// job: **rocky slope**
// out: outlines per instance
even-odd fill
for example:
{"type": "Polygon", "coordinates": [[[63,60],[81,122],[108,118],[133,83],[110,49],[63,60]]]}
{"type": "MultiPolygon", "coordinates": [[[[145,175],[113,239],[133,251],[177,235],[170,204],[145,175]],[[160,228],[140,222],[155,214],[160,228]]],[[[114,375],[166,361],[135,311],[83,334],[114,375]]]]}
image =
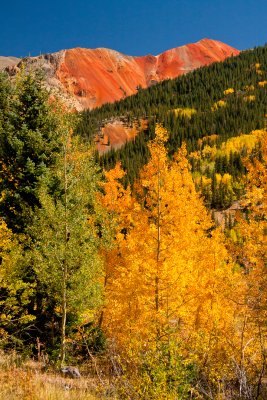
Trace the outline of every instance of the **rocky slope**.
{"type": "MultiPolygon", "coordinates": [[[[157,56],[148,55],[141,57],[128,56],[113,50],[103,48],[97,49],[89,49],[75,48],[37,57],[29,57],[20,62],[18,68],[23,61],[30,68],[40,67],[45,71],[47,78],[47,85],[63,97],[64,101],[68,101],[71,107],[80,110],[87,108],[94,108],[108,102],[113,102],[122,98],[136,93],[139,87],[145,88],[165,79],[173,78],[202,66],[217,61],[221,61],[230,56],[239,54],[239,51],[221,42],[208,39],[204,39],[199,42],[171,49],[157,56]]],[[[16,72],[17,67],[12,66],[7,68],[11,74],[16,72]]]]}
{"type": "Polygon", "coordinates": [[[0,71],[5,69],[7,67],[15,65],[20,61],[20,59],[15,57],[10,57],[0,56],[0,71]]]}

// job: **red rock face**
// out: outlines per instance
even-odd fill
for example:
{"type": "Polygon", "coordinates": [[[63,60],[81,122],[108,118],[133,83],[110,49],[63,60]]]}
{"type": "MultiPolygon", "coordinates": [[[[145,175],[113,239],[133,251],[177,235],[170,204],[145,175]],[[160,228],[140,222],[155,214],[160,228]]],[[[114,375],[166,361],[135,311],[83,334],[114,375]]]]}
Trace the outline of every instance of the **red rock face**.
{"type": "Polygon", "coordinates": [[[57,72],[57,76],[69,93],[74,94],[78,101],[82,104],[83,108],[93,108],[108,102],[113,102],[136,92],[136,87],[141,84],[143,87],[147,87],[144,74],[142,70],[135,61],[134,57],[129,57],[108,49],[96,49],[94,50],[77,48],[65,51],[65,58],[57,72]]]}
{"type": "Polygon", "coordinates": [[[136,93],[138,87],[146,88],[156,83],[169,78],[174,78],[202,66],[217,61],[221,61],[232,55],[238,55],[239,51],[221,42],[208,39],[204,39],[196,43],[183,46],[169,50],[157,56],[148,55],[143,57],[133,57],[108,49],[86,49],[76,48],[43,55],[36,57],[28,57],[22,60],[17,64],[18,60],[4,57],[0,58],[0,68],[5,68],[13,76],[22,65],[26,70],[43,69],[46,76],[46,84],[49,89],[72,109],[80,111],[86,108],[92,109],[105,103],[115,101],[136,93]]]}
{"type": "Polygon", "coordinates": [[[147,120],[143,119],[139,119],[138,124],[136,121],[132,123],[131,127],[119,120],[116,120],[112,122],[107,123],[95,137],[95,141],[97,149],[101,154],[108,152],[111,148],[116,149],[120,148],[125,142],[131,140],[140,132],[147,128],[147,120]]]}
{"type": "Polygon", "coordinates": [[[153,84],[169,78],[174,78],[202,66],[210,64],[216,61],[221,61],[232,55],[238,55],[239,51],[221,42],[208,39],[204,39],[194,44],[191,44],[169,50],[157,56],[131,57],[109,49],[84,49],[78,48],[66,50],[61,62],[56,71],[56,76],[68,93],[75,97],[76,102],[80,104],[81,108],[93,108],[108,102],[114,102],[137,92],[137,86],[145,88],[153,84]]]}

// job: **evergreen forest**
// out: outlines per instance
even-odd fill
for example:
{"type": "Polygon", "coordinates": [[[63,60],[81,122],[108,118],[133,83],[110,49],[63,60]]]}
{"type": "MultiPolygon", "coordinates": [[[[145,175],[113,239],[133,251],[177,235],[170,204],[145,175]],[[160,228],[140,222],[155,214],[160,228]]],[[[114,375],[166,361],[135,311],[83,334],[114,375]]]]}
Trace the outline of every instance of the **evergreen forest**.
{"type": "Polygon", "coordinates": [[[143,118],[148,120],[148,127],[131,142],[126,143],[121,149],[117,150],[112,149],[100,158],[100,165],[106,169],[114,167],[117,161],[121,161],[123,168],[127,173],[123,180],[124,184],[133,184],[140,170],[150,157],[146,142],[153,138],[156,123],[162,124],[170,134],[167,145],[169,156],[173,156],[183,142],[186,143],[195,183],[205,198],[206,205],[213,209],[224,209],[228,207],[244,193],[243,177],[246,173],[246,169],[242,161],[247,152],[247,148],[255,144],[254,137],[242,136],[266,127],[267,110],[266,106],[267,100],[267,46],[243,52],[239,56],[230,58],[222,62],[201,68],[188,74],[172,80],[165,81],[148,89],[140,89],[137,95],[131,96],[119,102],[105,105],[97,109],[84,112],[78,130],[80,135],[90,141],[103,125],[107,121],[113,118],[123,119],[129,126],[134,121],[143,118]],[[228,177],[229,173],[231,182],[223,183],[228,177]],[[236,140],[230,141],[236,137],[240,137],[240,143],[236,140]],[[228,175],[223,179],[224,174],[228,175]]]}

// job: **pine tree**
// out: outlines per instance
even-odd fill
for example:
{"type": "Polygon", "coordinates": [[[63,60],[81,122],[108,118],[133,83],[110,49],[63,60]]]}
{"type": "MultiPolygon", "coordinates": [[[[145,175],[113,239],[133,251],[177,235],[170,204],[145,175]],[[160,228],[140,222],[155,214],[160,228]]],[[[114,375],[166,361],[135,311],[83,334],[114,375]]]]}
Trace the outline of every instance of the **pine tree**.
{"type": "Polygon", "coordinates": [[[1,101],[0,120],[0,191],[2,195],[2,200],[0,206],[0,213],[14,233],[24,233],[27,225],[31,223],[35,206],[39,206],[38,193],[39,180],[45,175],[49,167],[54,166],[59,149],[59,121],[55,106],[49,103],[49,95],[43,87],[42,79],[39,75],[23,74],[17,78],[15,87],[10,90],[7,81],[0,81],[1,90],[10,93],[5,101],[1,101]]]}

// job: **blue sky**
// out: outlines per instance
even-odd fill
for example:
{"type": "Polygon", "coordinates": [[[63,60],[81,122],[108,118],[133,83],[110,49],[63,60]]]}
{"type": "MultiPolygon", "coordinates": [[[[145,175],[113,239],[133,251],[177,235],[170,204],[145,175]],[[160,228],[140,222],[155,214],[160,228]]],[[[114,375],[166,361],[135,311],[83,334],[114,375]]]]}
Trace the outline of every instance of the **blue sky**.
{"type": "Polygon", "coordinates": [[[197,41],[205,37],[220,40],[242,50],[267,43],[267,0],[133,0],[38,0],[6,0],[1,3],[0,20],[0,55],[12,55],[20,57],[55,51],[75,47],[85,47],[89,48],[104,47],[111,48],[130,55],[158,54],[170,48],[197,41]]]}

